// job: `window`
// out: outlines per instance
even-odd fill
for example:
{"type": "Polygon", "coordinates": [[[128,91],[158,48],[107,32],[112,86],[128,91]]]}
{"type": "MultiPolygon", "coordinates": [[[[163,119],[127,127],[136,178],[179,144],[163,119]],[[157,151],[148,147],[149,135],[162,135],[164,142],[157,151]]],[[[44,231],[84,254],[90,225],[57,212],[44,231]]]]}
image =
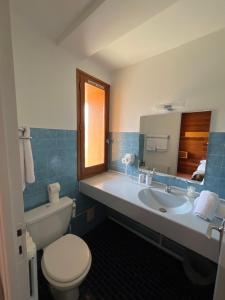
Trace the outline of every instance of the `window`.
{"type": "Polygon", "coordinates": [[[108,141],[109,105],[109,92],[110,86],[107,84],[80,70],[77,70],[77,117],[78,139],[78,180],[107,170],[108,160],[108,141]]]}

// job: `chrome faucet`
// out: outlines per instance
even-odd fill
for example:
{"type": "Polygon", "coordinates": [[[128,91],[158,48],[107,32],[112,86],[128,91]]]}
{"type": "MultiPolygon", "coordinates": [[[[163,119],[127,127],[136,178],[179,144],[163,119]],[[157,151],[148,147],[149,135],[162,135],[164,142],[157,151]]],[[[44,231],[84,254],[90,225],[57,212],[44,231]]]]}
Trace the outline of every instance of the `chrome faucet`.
{"type": "Polygon", "coordinates": [[[171,189],[172,190],[170,185],[166,184],[165,188],[165,192],[170,193],[171,193],[171,189]]]}

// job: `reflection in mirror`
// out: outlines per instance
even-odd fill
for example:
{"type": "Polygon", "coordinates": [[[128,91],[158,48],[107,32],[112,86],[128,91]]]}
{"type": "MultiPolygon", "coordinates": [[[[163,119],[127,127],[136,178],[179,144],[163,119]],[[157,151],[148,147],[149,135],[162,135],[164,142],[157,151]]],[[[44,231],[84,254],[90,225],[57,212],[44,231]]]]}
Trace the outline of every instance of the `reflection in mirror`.
{"type": "Polygon", "coordinates": [[[210,127],[211,113],[210,111],[203,111],[201,112],[192,112],[188,113],[174,112],[163,114],[143,116],[140,119],[140,157],[144,166],[144,168],[152,170],[154,168],[159,172],[197,181],[202,182],[204,178],[206,165],[208,139],[210,127]]]}

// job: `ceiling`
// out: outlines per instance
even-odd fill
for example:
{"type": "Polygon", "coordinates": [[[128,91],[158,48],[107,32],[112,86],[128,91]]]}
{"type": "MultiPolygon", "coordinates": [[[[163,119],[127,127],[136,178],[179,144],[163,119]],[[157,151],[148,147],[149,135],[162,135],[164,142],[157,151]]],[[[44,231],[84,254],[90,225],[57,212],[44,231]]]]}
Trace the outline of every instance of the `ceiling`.
{"type": "Polygon", "coordinates": [[[72,54],[81,59],[90,59],[110,69],[116,69],[128,66],[139,62],[207,35],[219,30],[225,28],[225,0],[106,0],[19,0],[11,0],[12,9],[40,31],[47,36],[56,42],[57,45],[65,48],[72,54]]]}
{"type": "Polygon", "coordinates": [[[15,11],[30,23],[34,26],[38,28],[42,33],[53,39],[57,39],[67,30],[72,26],[74,22],[77,22],[77,26],[79,25],[79,21],[81,22],[98,7],[105,0],[18,0],[10,0],[11,8],[15,11]],[[89,14],[86,14],[87,11],[89,14]]]}

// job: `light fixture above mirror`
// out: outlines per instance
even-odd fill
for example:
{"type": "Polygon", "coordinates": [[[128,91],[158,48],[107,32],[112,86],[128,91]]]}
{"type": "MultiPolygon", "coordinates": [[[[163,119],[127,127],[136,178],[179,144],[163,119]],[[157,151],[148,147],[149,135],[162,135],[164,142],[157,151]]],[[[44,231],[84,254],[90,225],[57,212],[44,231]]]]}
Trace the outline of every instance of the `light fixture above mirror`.
{"type": "Polygon", "coordinates": [[[166,113],[170,112],[179,111],[179,112],[184,111],[186,106],[186,102],[184,101],[170,101],[172,102],[167,102],[161,103],[157,105],[153,108],[154,113],[166,113]]]}

